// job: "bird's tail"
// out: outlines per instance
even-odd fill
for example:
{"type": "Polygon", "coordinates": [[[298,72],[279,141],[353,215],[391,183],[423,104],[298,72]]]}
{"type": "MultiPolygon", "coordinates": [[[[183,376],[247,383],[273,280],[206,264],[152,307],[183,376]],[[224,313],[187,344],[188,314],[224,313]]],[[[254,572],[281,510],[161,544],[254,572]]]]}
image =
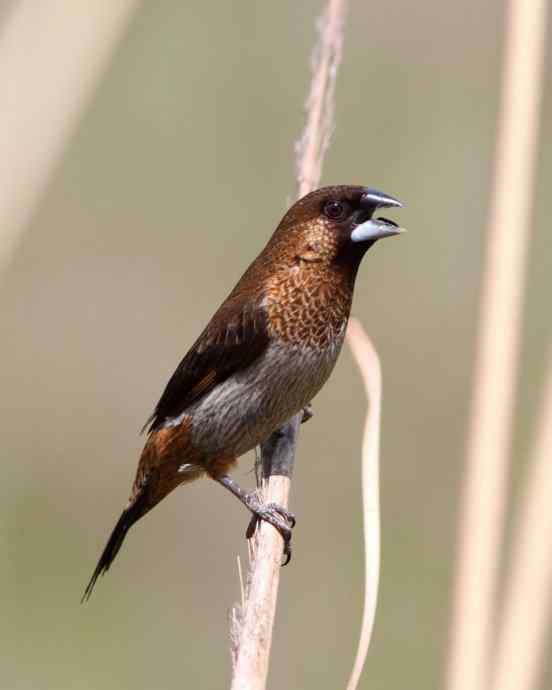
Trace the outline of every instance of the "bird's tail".
{"type": "Polygon", "coordinates": [[[124,510],[116,524],[103,551],[90,580],[84,592],[81,603],[85,602],[90,598],[96,582],[99,576],[104,574],[110,567],[118,553],[129,529],[143,514],[139,501],[137,501],[124,510]]]}

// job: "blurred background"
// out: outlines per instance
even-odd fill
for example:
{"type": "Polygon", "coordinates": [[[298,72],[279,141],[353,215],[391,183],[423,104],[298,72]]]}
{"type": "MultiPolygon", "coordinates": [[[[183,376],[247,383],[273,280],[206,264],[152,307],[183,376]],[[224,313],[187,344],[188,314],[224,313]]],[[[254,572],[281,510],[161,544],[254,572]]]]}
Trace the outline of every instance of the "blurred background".
{"type": "MultiPolygon", "coordinates": [[[[301,132],[318,1],[266,3],[140,3],[9,264],[0,277],[1,454],[5,471],[0,487],[3,689],[226,688],[230,673],[227,612],[240,595],[235,555],[246,553],[244,532],[249,518],[241,505],[212,482],[203,481],[175,492],[132,531],[118,559],[85,607],[78,602],[106,539],[126,501],[143,441],[138,433],[177,363],[273,230],[295,194],[293,145],[301,132]]],[[[372,184],[405,201],[407,207],[395,216],[410,233],[374,248],[359,274],[354,309],[379,348],[384,374],[382,458],[383,566],[375,633],[361,688],[440,688],[448,633],[457,517],[497,108],[503,4],[498,1],[457,3],[391,1],[385,4],[351,2],[337,93],[336,127],[322,182],[372,184]]],[[[365,404],[359,375],[345,350],[332,379],[314,402],[314,418],[302,428],[291,501],[298,518],[293,562],[282,573],[269,686],[295,689],[344,687],[356,648],[363,590],[360,482],[360,445],[365,404]]],[[[513,464],[513,499],[523,471],[550,332],[551,248],[546,219],[552,214],[552,64],[548,56],[513,464]]],[[[242,458],[234,477],[252,484],[253,455],[242,458]]],[[[541,687],[552,684],[552,668],[541,687]]]]}

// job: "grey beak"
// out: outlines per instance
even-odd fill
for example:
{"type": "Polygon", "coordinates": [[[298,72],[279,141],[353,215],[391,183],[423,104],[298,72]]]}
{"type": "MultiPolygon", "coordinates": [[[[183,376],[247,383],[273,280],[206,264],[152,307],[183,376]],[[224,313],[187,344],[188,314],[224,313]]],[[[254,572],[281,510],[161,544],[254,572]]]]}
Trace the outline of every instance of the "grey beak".
{"type": "Polygon", "coordinates": [[[371,188],[366,188],[360,199],[360,205],[364,208],[371,208],[375,209],[385,207],[402,207],[403,205],[399,200],[378,190],[371,188]]]}
{"type": "MultiPolygon", "coordinates": [[[[393,223],[380,218],[366,220],[355,227],[351,234],[351,241],[358,242],[373,241],[399,234],[405,231],[393,223]]],[[[377,208],[400,207],[404,206],[399,200],[378,190],[370,188],[365,188],[360,200],[360,206],[364,209],[371,215],[377,208]]]]}
{"type": "Polygon", "coordinates": [[[373,241],[403,233],[404,229],[385,221],[378,219],[368,220],[355,227],[351,234],[351,241],[356,242],[373,241]]]}

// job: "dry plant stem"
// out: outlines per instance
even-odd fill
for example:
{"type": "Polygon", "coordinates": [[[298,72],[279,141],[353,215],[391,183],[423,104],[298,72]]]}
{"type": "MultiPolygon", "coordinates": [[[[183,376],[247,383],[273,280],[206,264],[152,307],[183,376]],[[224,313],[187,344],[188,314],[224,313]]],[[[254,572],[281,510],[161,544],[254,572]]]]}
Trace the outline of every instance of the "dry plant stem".
{"type": "MultiPolygon", "coordinates": [[[[264,522],[259,524],[253,539],[246,592],[246,603],[239,612],[234,614],[231,636],[233,644],[234,674],[232,690],[260,690],[266,686],[274,617],[282,558],[282,538],[272,526],[264,522]]],[[[262,471],[261,494],[264,501],[285,504],[289,493],[289,482],[292,470],[296,443],[301,417],[296,416],[264,444],[262,450],[262,471]],[[290,474],[278,474],[279,470],[290,474]]]]}
{"type": "Polygon", "coordinates": [[[332,132],[335,108],[334,97],[337,70],[341,60],[347,2],[343,0],[329,0],[324,14],[319,21],[318,29],[320,36],[313,55],[313,73],[310,90],[306,105],[307,115],[307,122],[302,136],[296,147],[297,162],[298,197],[301,197],[316,188],[320,182],[322,165],[332,132]]]}
{"type": "Polygon", "coordinates": [[[0,35],[0,152],[0,275],[7,266],[60,158],[128,24],[133,11],[138,5],[138,0],[96,0],[92,2],[77,0],[70,2],[63,0],[16,0],[2,17],[0,35]]]}
{"type": "Polygon", "coordinates": [[[507,492],[507,461],[510,445],[520,332],[520,325],[537,137],[542,74],[546,0],[510,0],[505,25],[505,56],[495,165],[488,231],[487,254],[483,282],[471,416],[467,450],[467,472],[460,511],[460,536],[457,577],[454,596],[450,654],[446,684],[447,690],[487,690],[489,686],[489,663],[497,577],[503,528],[505,499],[507,492]]]}
{"type": "Polygon", "coordinates": [[[362,376],[369,408],[366,416],[362,449],[362,475],[364,530],[365,578],[364,604],[360,638],[353,668],[347,686],[347,690],[356,690],[358,685],[370,644],[376,612],[380,569],[380,517],[379,494],[379,466],[382,387],[380,362],[376,351],[358,319],[350,318],[347,334],[348,342],[362,376]]]}
{"type": "Polygon", "coordinates": [[[530,690],[538,686],[538,678],[545,649],[547,625],[550,621],[552,606],[552,394],[552,349],[549,354],[546,388],[541,408],[535,443],[529,463],[529,473],[521,506],[520,517],[515,534],[512,556],[512,572],[507,585],[504,611],[501,623],[495,662],[492,690],[530,690]]]}
{"type": "MultiPolygon", "coordinates": [[[[262,524],[257,532],[251,552],[244,606],[239,610],[236,606],[231,614],[232,626],[231,634],[233,667],[232,690],[262,690],[266,683],[283,547],[282,539],[271,526],[262,524]]],[[[313,61],[313,72],[309,97],[307,103],[307,120],[304,132],[297,148],[298,158],[297,167],[298,195],[302,196],[318,186],[324,154],[327,148],[332,126],[334,107],[334,88],[341,52],[346,4],[345,0],[329,0],[318,27],[319,39],[313,61]]],[[[290,488],[290,480],[298,429],[303,413],[295,417],[267,441],[263,448],[263,497],[266,502],[275,502],[287,508],[290,488]]]]}

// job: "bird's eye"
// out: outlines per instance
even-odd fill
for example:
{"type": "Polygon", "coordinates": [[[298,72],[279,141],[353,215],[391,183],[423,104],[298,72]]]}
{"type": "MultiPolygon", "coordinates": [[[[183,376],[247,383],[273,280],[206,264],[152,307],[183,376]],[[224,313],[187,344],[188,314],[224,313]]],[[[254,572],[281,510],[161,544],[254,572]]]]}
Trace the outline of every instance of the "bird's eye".
{"type": "Polygon", "coordinates": [[[325,216],[332,220],[337,220],[342,219],[345,215],[346,211],[345,204],[339,201],[329,201],[324,205],[323,212],[325,216]]]}

